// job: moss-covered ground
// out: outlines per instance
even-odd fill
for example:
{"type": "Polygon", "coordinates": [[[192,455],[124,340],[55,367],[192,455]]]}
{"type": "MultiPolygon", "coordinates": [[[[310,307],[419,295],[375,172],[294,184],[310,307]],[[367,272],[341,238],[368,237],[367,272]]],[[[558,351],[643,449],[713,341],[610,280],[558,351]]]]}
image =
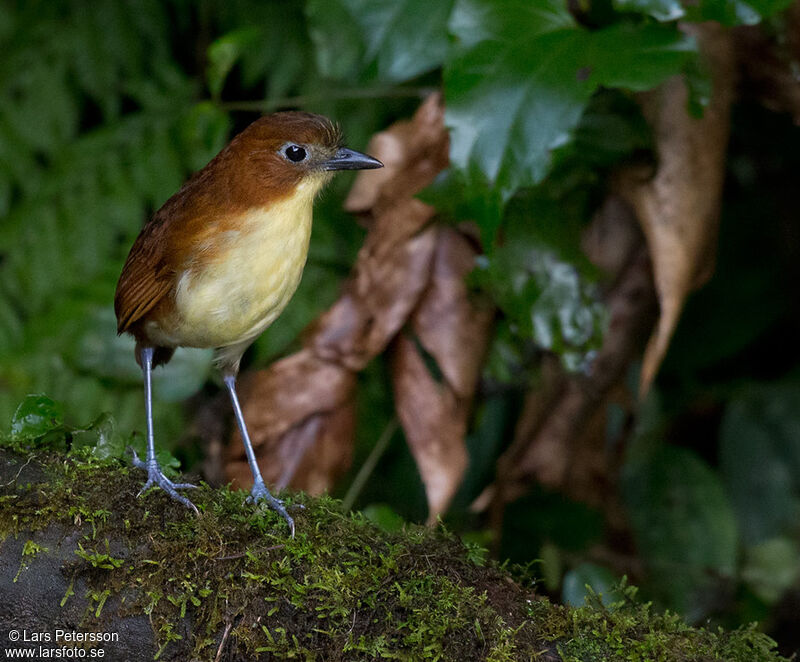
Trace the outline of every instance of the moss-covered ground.
{"type": "Polygon", "coordinates": [[[396,533],[383,532],[359,513],[342,514],[337,500],[294,495],[288,499],[297,523],[297,537],[290,539],[285,521],[271,511],[243,504],[244,493],[202,486],[191,493],[199,518],[155,489],[137,499],[144,475],[119,460],[97,461],[86,452],[76,458],[53,452],[24,452],[0,449],[0,549],[10,541],[22,542],[18,573],[36,573],[39,560],[50,552],[36,534],[56,525],[76,535],[62,534],[61,543],[72,545],[74,559],[59,568],[69,584],[61,602],[86,600],[81,626],[89,628],[94,619],[146,614],[152,630],[154,658],[196,660],[257,659],[338,660],[450,660],[689,661],[763,662],[780,660],[770,640],[751,627],[729,632],[687,627],[678,616],[659,614],[636,601],[630,589],[614,607],[604,607],[599,600],[578,609],[555,605],[514,581],[508,573],[491,565],[482,565],[480,555],[443,530],[409,526],[396,533]]]}

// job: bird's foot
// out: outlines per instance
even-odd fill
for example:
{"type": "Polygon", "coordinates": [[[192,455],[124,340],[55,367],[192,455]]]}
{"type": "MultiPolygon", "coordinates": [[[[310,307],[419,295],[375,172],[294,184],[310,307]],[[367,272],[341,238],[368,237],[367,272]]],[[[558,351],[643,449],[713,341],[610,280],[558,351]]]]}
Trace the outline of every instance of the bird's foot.
{"type": "Polygon", "coordinates": [[[181,503],[199,515],[199,511],[191,501],[177,492],[178,489],[189,489],[198,487],[189,483],[174,483],[163,474],[160,467],[155,459],[143,461],[138,457],[137,453],[133,449],[133,465],[148,472],[148,478],[145,484],[139,492],[137,496],[144,494],[150,487],[157,486],[164,490],[171,498],[181,503]]]}
{"type": "Polygon", "coordinates": [[[289,526],[291,537],[295,538],[295,524],[293,519],[288,513],[283,501],[273,496],[266,487],[263,481],[259,480],[254,483],[249,495],[244,502],[256,504],[262,501],[267,503],[268,507],[275,511],[284,518],[289,526]]]}

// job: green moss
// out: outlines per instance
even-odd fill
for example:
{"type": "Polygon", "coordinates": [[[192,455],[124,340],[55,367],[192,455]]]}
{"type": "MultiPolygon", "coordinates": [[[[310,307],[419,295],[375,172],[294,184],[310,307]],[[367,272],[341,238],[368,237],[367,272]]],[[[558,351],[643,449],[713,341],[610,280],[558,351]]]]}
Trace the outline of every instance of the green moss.
{"type": "Polygon", "coordinates": [[[23,545],[22,556],[17,573],[13,580],[15,582],[18,580],[22,572],[27,569],[32,561],[39,553],[49,551],[46,547],[41,546],[31,540],[27,540],[24,546],[23,545]]]}
{"type": "MultiPolygon", "coordinates": [[[[15,485],[0,486],[0,538],[25,535],[55,524],[77,530],[71,584],[61,604],[81,597],[86,603],[86,624],[116,609],[119,615],[144,614],[150,619],[159,656],[173,643],[187,650],[187,658],[214,659],[222,638],[249,659],[344,660],[550,660],[684,660],[777,661],[769,640],[751,628],[729,633],[690,628],[673,615],[654,614],[628,591],[625,603],[606,609],[599,600],[577,610],[553,605],[516,584],[501,569],[475,564],[476,554],[446,532],[411,525],[396,534],[381,531],[360,514],[342,515],[338,501],[295,495],[288,499],[297,521],[297,538],[290,539],[284,520],[271,511],[243,505],[243,493],[203,486],[192,494],[201,514],[198,518],[156,489],[137,499],[143,476],[118,461],[51,454],[37,454],[15,485]],[[88,588],[85,595],[72,596],[79,581],[88,588]]],[[[15,461],[20,467],[29,458],[17,455],[15,461]]]]}
{"type": "Polygon", "coordinates": [[[230,625],[227,635],[249,654],[269,653],[279,659],[453,659],[475,659],[476,649],[510,651],[515,646],[506,631],[506,624],[475,584],[475,577],[498,572],[479,568],[467,557],[475,555],[447,534],[415,526],[395,534],[384,533],[359,514],[342,516],[339,502],[326,498],[315,500],[299,495],[293,500],[306,508],[295,513],[299,530],[295,539],[290,539],[284,522],[271,511],[243,505],[242,493],[200,487],[192,496],[202,515],[196,517],[155,490],[140,499],[134,498],[143,478],[118,462],[36,455],[42,478],[4,495],[0,518],[0,538],[40,530],[54,523],[79,527],[83,534],[76,544],[74,574],[89,580],[92,615],[98,618],[110,597],[133,585],[139,597],[124,609],[148,614],[161,650],[178,636],[178,622],[191,613],[193,620],[192,656],[209,657],[218,644],[216,635],[230,625]]]}
{"type": "Polygon", "coordinates": [[[599,660],[618,662],[689,662],[777,660],[783,659],[774,652],[775,642],[757,630],[755,624],[729,632],[690,627],[677,614],[653,612],[649,603],[643,604],[636,600],[636,588],[623,585],[619,588],[624,599],[606,607],[597,595],[592,595],[585,606],[574,609],[563,607],[546,610],[541,621],[543,627],[540,633],[544,639],[552,642],[564,662],[592,662],[599,660]]]}

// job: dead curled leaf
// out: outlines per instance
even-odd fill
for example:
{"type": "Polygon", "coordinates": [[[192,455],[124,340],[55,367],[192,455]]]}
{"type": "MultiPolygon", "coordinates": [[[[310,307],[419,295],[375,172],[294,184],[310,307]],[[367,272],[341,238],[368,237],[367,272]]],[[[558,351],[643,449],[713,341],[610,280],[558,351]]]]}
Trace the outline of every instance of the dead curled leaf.
{"type": "Polygon", "coordinates": [[[452,498],[467,466],[467,454],[463,439],[466,428],[466,417],[465,402],[457,397],[450,387],[438,383],[430,373],[413,339],[401,333],[394,343],[392,376],[399,418],[424,483],[429,507],[429,522],[435,522],[436,516],[444,511],[452,498]]]}
{"type": "MultiPolygon", "coordinates": [[[[305,337],[303,350],[242,379],[241,397],[244,414],[265,479],[272,484],[289,485],[315,493],[327,490],[349,465],[353,446],[355,374],[395,339],[393,373],[398,390],[398,411],[425,481],[432,518],[446,509],[466,465],[464,430],[492,315],[491,311],[474,307],[461,277],[470,268],[476,249],[456,229],[441,230],[433,224],[434,209],[413,197],[448,165],[448,141],[440,98],[436,94],[425,101],[410,122],[400,123],[374,138],[367,150],[385,163],[386,169],[361,173],[346,202],[348,210],[365,215],[370,230],[340,299],[317,320],[305,337]],[[445,384],[439,385],[430,375],[415,346],[398,332],[410,321],[421,342],[445,372],[445,384]],[[458,339],[458,352],[449,347],[446,337],[458,339]],[[423,392],[431,396],[423,402],[409,400],[423,392]],[[413,410],[419,415],[411,420],[407,413],[413,410]]],[[[226,476],[237,483],[248,484],[251,477],[236,433],[228,448],[226,476]]]]}
{"type": "Polygon", "coordinates": [[[465,279],[474,266],[477,250],[467,237],[452,228],[441,228],[439,232],[430,282],[424,296],[411,320],[413,330],[423,347],[432,355],[442,373],[445,381],[460,398],[471,398],[480,374],[490,324],[494,314],[494,309],[486,298],[469,292],[465,279]]]}
{"type": "Polygon", "coordinates": [[[716,24],[707,23],[683,28],[698,38],[713,78],[713,95],[701,119],[690,117],[687,108],[688,91],[682,77],[670,79],[654,91],[642,95],[642,106],[655,134],[658,164],[654,177],[645,182],[636,172],[629,171],[620,177],[618,191],[635,209],[648,243],[660,306],[659,322],[645,351],[640,383],[640,397],[647,393],[664,357],[689,292],[705,282],[712,274],[724,172],[724,163],[729,132],[729,114],[734,92],[734,53],[730,31],[716,24]]]}
{"type": "Polygon", "coordinates": [[[436,237],[435,227],[424,228],[433,217],[432,210],[419,201],[414,199],[404,201],[384,215],[377,217],[363,247],[359,253],[354,274],[343,295],[318,321],[308,344],[318,356],[342,365],[353,371],[359,371],[375,356],[385,349],[391,339],[407,320],[428,282],[436,237]]]}
{"type": "Polygon", "coordinates": [[[371,139],[366,152],[377,157],[385,166],[373,172],[370,178],[357,177],[347,196],[344,205],[345,210],[351,213],[363,213],[370,212],[375,206],[382,191],[388,183],[393,181],[405,168],[409,146],[415,138],[416,130],[414,123],[401,121],[392,126],[391,129],[377,134],[371,139]]]}
{"type": "Polygon", "coordinates": [[[440,228],[438,232],[437,242],[430,283],[411,320],[411,327],[420,346],[407,334],[400,334],[394,342],[392,373],[397,412],[424,483],[429,507],[429,523],[435,522],[437,516],[445,511],[461,482],[468,460],[464,439],[471,405],[487,345],[494,311],[487,301],[471,298],[464,279],[473,266],[477,250],[464,235],[451,228],[440,228]],[[439,380],[426,366],[423,350],[428,353],[442,374],[439,380]]]}

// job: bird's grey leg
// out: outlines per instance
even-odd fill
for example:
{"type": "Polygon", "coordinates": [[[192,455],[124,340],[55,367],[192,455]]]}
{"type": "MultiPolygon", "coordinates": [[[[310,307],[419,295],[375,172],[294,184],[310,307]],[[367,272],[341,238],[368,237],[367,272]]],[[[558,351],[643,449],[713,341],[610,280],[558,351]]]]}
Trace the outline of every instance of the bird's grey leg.
{"type": "Polygon", "coordinates": [[[146,470],[148,474],[148,480],[140,491],[139,496],[152,486],[156,485],[162,488],[170,497],[191,509],[198,515],[198,510],[189,499],[179,494],[176,490],[184,488],[193,488],[197,486],[186,483],[174,483],[164,475],[157,461],[155,454],[153,419],[152,412],[152,384],[151,377],[154,348],[146,347],[141,350],[142,367],[144,379],[145,406],[147,423],[147,456],[146,461],[141,461],[134,449],[133,454],[133,464],[138,468],[146,470]]]}
{"type": "Polygon", "coordinates": [[[266,487],[258,465],[246,426],[236,391],[235,383],[236,379],[235,374],[225,374],[223,378],[230,395],[232,406],[245,449],[246,454],[253,477],[253,486],[247,501],[255,503],[263,500],[286,520],[289,526],[292,539],[295,534],[295,526],[293,518],[289,515],[282,501],[273,496],[266,487]]]}

